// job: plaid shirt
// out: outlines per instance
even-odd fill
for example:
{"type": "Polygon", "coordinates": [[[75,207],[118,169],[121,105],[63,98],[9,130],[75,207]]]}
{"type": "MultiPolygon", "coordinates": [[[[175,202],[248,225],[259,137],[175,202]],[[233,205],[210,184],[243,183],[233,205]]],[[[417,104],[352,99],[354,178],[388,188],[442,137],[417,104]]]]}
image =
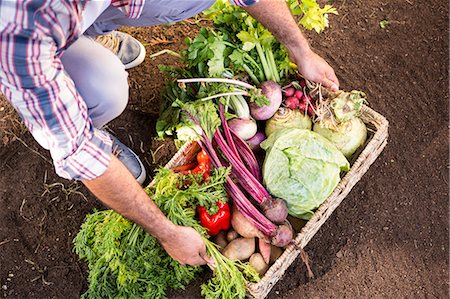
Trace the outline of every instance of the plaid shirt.
{"type": "MultiPolygon", "coordinates": [[[[93,127],[86,104],[78,92],[71,78],[64,72],[64,68],[59,58],[62,52],[75,41],[81,33],[81,19],[87,0],[24,0],[18,1],[0,0],[0,90],[19,113],[25,124],[39,144],[50,151],[58,175],[67,179],[88,180],[96,178],[106,170],[111,157],[111,141],[107,134],[93,127]]],[[[112,0],[111,4],[120,9],[130,18],[139,18],[146,0],[112,0]]],[[[259,0],[230,0],[234,5],[249,6],[259,0]]]]}

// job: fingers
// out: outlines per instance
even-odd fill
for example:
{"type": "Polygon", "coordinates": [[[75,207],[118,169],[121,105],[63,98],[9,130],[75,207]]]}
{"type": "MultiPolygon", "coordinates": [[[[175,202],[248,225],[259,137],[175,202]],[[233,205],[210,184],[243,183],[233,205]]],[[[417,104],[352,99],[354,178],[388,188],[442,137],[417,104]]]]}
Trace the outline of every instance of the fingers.
{"type": "Polygon", "coordinates": [[[322,81],[322,83],[324,86],[332,91],[338,91],[339,89],[339,85],[334,82],[331,80],[327,78],[324,78],[322,81]]]}

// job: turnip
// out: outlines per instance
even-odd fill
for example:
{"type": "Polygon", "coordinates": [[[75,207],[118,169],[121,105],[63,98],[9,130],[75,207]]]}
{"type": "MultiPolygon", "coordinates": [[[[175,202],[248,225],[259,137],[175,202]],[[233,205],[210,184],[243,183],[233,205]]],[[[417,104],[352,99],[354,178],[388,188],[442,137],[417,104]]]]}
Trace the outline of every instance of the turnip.
{"type": "Polygon", "coordinates": [[[238,136],[244,140],[247,140],[251,138],[256,134],[257,130],[257,126],[255,121],[251,119],[247,118],[248,119],[242,118],[234,118],[230,120],[229,119],[228,124],[231,130],[237,134],[238,136]]]}
{"type": "Polygon", "coordinates": [[[266,122],[265,132],[267,137],[268,137],[275,131],[279,129],[286,128],[295,128],[306,129],[310,130],[312,127],[312,121],[308,116],[301,112],[297,110],[281,107],[273,117],[266,122]]]}
{"type": "Polygon", "coordinates": [[[276,82],[272,81],[265,81],[260,86],[261,91],[262,89],[262,94],[270,101],[270,105],[258,106],[255,102],[250,103],[250,107],[251,115],[254,119],[259,120],[266,120],[273,116],[276,112],[280,106],[282,101],[282,92],[280,86],[276,82]]]}
{"type": "Polygon", "coordinates": [[[255,135],[257,131],[257,127],[256,123],[250,116],[250,111],[247,103],[244,98],[240,95],[230,96],[230,105],[234,112],[237,117],[232,119],[227,122],[231,130],[237,134],[241,139],[245,140],[249,139],[255,135]]]}
{"type": "Polygon", "coordinates": [[[255,253],[250,257],[249,262],[249,264],[262,276],[265,274],[269,267],[268,263],[265,262],[261,254],[259,253],[255,253]]]}
{"type": "Polygon", "coordinates": [[[264,141],[266,138],[265,134],[262,132],[257,132],[253,137],[247,140],[246,141],[252,151],[256,153],[262,150],[260,146],[260,143],[264,141]]]}
{"type": "Polygon", "coordinates": [[[292,96],[285,99],[285,105],[287,108],[294,109],[298,108],[299,104],[299,99],[296,97],[292,96]]]}
{"type": "Polygon", "coordinates": [[[224,256],[232,260],[241,260],[239,261],[247,260],[255,251],[255,238],[237,238],[229,243],[224,249],[222,253],[224,256]]]}

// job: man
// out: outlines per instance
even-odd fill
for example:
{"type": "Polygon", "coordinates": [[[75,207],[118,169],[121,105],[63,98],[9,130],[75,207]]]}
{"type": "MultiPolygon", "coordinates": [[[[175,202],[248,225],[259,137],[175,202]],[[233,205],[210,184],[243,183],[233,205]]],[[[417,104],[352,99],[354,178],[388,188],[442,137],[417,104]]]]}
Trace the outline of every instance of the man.
{"type": "MultiPolygon", "coordinates": [[[[112,31],[122,26],[146,26],[178,21],[192,16],[211,6],[215,0],[109,0],[105,1],[67,0],[0,0],[0,90],[17,110],[36,140],[51,153],[57,174],[64,178],[80,180],[105,204],[140,225],[158,239],[167,252],[176,260],[184,264],[199,265],[210,262],[200,235],[193,228],[177,226],[170,222],[145,193],[140,185],[145,180],[145,169],[137,156],[113,136],[100,128],[123,112],[128,100],[127,69],[144,61],[145,49],[138,41],[123,33],[112,31]]],[[[247,11],[269,29],[288,50],[291,58],[298,66],[303,76],[337,91],[339,83],[332,68],[320,57],[312,51],[291,15],[284,0],[234,0],[234,4],[244,6],[247,11]]]]}

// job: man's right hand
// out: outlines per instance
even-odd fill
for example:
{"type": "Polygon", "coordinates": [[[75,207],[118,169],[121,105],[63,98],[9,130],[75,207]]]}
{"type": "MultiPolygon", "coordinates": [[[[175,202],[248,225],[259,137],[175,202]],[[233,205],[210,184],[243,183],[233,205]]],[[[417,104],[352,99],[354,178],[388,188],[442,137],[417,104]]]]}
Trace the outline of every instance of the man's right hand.
{"type": "Polygon", "coordinates": [[[125,217],[135,222],[140,225],[148,232],[158,239],[164,248],[172,258],[183,264],[196,265],[202,265],[207,263],[211,266],[215,266],[211,258],[207,256],[205,244],[199,233],[190,227],[177,226],[167,219],[155,204],[148,196],[127,169],[115,156],[111,156],[111,161],[105,173],[95,179],[82,182],[104,203],[125,217]]]}
{"type": "Polygon", "coordinates": [[[170,234],[165,235],[163,239],[160,239],[161,244],[168,254],[175,260],[182,264],[187,264],[193,266],[197,266],[207,264],[213,266],[214,262],[207,254],[204,242],[201,236],[197,231],[190,227],[179,226],[175,226],[173,230],[170,234]]]}

